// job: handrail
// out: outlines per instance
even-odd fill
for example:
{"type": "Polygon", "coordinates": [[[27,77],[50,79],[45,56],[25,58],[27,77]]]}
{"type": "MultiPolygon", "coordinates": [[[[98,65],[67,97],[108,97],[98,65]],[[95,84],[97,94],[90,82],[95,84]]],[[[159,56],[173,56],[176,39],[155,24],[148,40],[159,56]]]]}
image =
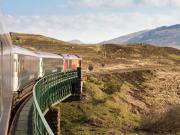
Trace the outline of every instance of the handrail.
{"type": "Polygon", "coordinates": [[[51,74],[44,77],[37,82],[33,88],[33,131],[35,135],[54,135],[53,131],[52,130],[48,124],[44,116],[49,111],[50,107],[59,102],[65,99],[73,94],[73,89],[76,89],[73,87],[78,87],[79,79],[78,71],[70,71],[66,72],[60,72],[51,74]]]}

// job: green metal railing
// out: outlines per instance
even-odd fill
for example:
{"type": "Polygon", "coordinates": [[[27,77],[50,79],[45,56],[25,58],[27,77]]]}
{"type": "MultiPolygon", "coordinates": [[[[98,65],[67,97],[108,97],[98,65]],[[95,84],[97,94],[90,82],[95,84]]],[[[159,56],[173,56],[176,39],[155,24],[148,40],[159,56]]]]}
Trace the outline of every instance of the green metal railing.
{"type": "Polygon", "coordinates": [[[36,83],[33,89],[33,101],[34,99],[33,108],[33,131],[35,135],[52,135],[54,134],[52,130],[48,124],[44,116],[52,106],[56,104],[70,96],[74,93],[75,86],[78,86],[79,80],[79,76],[78,71],[71,71],[67,72],[62,72],[56,73],[46,76],[40,80],[36,83]]]}

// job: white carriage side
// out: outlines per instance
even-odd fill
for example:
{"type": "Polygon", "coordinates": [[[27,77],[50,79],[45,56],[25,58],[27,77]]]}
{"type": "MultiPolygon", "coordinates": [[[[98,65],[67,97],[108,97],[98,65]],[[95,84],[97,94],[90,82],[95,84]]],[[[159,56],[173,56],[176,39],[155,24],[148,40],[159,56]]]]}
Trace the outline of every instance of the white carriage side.
{"type": "Polygon", "coordinates": [[[59,56],[60,55],[44,52],[39,52],[41,51],[37,52],[38,55],[40,59],[39,68],[39,77],[44,77],[42,76],[47,75],[51,73],[58,72],[62,71],[63,63],[63,57],[59,56]]]}
{"type": "Polygon", "coordinates": [[[39,73],[39,64],[40,60],[37,54],[32,51],[22,48],[15,46],[14,45],[12,50],[13,62],[13,90],[14,92],[18,92],[19,91],[29,83],[38,79],[39,73]]]}
{"type": "Polygon", "coordinates": [[[3,17],[1,13],[0,16],[0,134],[4,135],[8,133],[8,127],[10,116],[12,101],[12,68],[11,53],[11,49],[12,45],[11,40],[9,33],[5,31],[4,25],[2,21],[3,19],[3,17]]]}

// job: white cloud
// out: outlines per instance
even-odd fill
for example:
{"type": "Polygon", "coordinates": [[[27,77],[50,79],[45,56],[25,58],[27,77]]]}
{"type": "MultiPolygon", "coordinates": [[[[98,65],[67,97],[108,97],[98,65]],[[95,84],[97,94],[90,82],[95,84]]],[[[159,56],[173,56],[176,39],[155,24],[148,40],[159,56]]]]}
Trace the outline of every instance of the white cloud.
{"type": "Polygon", "coordinates": [[[132,4],[133,4],[133,0],[81,0],[77,3],[84,5],[85,6],[93,7],[106,6],[120,6],[121,7],[128,6],[132,4]]]}
{"type": "Polygon", "coordinates": [[[142,0],[141,3],[142,5],[146,5],[146,6],[150,5],[150,6],[165,7],[171,7],[169,6],[174,7],[179,7],[180,5],[180,0],[142,0]]]}
{"type": "Polygon", "coordinates": [[[180,16],[175,11],[174,13],[150,15],[141,13],[113,13],[115,14],[96,13],[76,15],[72,16],[73,15],[67,16],[13,16],[9,15],[5,18],[7,18],[7,27],[9,31],[19,32],[34,33],[42,34],[60,39],[65,40],[79,39],[85,42],[98,42],[116,37],[133,32],[145,29],[149,29],[164,25],[169,25],[174,24],[180,22],[180,16]]]}
{"type": "Polygon", "coordinates": [[[84,7],[89,7],[93,8],[100,7],[126,7],[135,6],[156,7],[179,7],[180,5],[180,0],[77,0],[79,1],[73,0],[68,0],[68,3],[71,7],[72,5],[75,6],[73,5],[84,7]]]}

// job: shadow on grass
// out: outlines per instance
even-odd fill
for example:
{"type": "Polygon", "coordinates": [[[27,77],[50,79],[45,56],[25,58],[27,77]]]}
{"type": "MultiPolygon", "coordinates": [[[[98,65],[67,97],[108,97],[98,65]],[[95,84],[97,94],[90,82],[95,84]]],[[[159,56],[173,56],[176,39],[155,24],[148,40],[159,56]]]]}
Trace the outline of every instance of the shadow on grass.
{"type": "Polygon", "coordinates": [[[151,133],[160,133],[167,134],[172,133],[170,134],[180,131],[180,106],[173,106],[171,107],[164,112],[152,114],[151,115],[146,117],[143,122],[140,128],[140,130],[141,130],[151,133]]]}

